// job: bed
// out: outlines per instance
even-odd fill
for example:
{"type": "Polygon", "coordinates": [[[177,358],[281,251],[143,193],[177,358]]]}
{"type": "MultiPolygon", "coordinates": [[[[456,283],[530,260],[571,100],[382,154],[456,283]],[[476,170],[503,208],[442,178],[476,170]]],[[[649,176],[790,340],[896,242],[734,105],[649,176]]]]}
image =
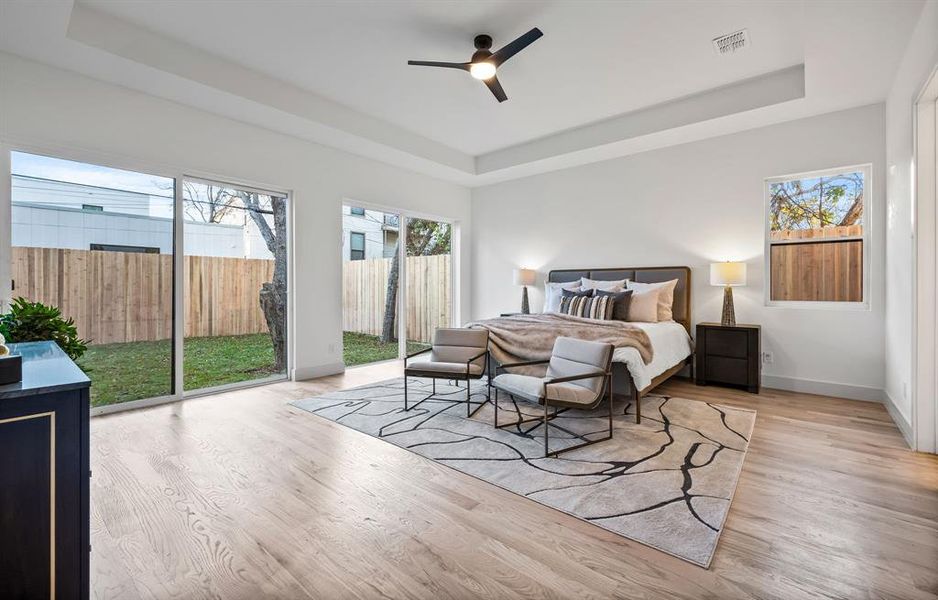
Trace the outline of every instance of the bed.
{"type": "Polygon", "coordinates": [[[584,277],[596,280],[614,280],[627,279],[643,283],[656,283],[677,279],[672,308],[674,321],[654,323],[634,323],[647,333],[651,341],[654,356],[646,366],[637,349],[626,347],[617,348],[613,356],[613,394],[629,397],[635,405],[637,423],[641,422],[641,399],[665,381],[685,368],[693,366],[693,344],[690,336],[691,318],[691,272],[689,266],[671,267],[645,267],[551,270],[546,281],[553,282],[572,282],[584,277]]]}

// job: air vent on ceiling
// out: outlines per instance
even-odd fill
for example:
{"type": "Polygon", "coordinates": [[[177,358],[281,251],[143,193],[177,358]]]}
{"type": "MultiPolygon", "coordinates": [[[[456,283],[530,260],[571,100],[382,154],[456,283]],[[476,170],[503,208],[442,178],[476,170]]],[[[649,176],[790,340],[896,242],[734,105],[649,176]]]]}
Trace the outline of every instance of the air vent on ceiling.
{"type": "Polygon", "coordinates": [[[741,49],[749,45],[749,39],[747,30],[743,29],[732,33],[720,36],[712,40],[714,48],[718,55],[723,55],[732,54],[741,49]]]}

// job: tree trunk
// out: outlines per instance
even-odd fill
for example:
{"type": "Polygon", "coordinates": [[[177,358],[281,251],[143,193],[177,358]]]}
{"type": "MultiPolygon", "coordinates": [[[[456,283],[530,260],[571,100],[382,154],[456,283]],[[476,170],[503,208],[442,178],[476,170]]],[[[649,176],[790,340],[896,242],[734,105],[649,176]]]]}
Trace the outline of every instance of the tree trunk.
{"type": "Polygon", "coordinates": [[[239,194],[244,202],[253,221],[262,235],[269,250],[274,255],[274,271],[272,281],[263,284],[259,294],[260,305],[264,314],[270,335],[275,357],[274,370],[285,371],[287,364],[286,329],[287,305],[287,293],[286,202],[284,198],[271,197],[271,211],[262,211],[257,194],[241,192],[239,194]],[[264,216],[272,213],[274,226],[272,231],[264,216]]]}
{"type": "Polygon", "coordinates": [[[400,238],[395,246],[395,251],[389,272],[386,294],[386,299],[381,338],[381,342],[386,343],[394,341],[397,337],[395,333],[397,297],[400,267],[400,238]]]}

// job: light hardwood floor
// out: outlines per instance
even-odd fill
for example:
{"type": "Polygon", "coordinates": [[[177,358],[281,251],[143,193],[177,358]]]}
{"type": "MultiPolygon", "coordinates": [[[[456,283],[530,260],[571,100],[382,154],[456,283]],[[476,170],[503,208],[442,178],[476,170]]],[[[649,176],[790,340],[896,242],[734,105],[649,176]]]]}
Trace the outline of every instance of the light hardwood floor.
{"type": "Polygon", "coordinates": [[[769,390],[757,396],[717,387],[699,388],[685,381],[667,383],[665,393],[757,409],[759,414],[737,493],[710,570],[705,570],[480,481],[399,448],[286,405],[289,400],[397,376],[402,367],[396,362],[348,371],[345,375],[308,382],[278,384],[92,419],[92,587],[96,598],[229,598],[233,599],[450,598],[934,598],[938,592],[938,458],[909,451],[882,405],[769,390]]]}

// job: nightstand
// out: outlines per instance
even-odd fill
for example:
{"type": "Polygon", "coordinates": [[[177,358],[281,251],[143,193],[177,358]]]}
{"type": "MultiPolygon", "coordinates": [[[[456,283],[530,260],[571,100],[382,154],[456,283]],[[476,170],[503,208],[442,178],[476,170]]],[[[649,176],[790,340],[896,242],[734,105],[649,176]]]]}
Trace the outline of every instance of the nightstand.
{"type": "Polygon", "coordinates": [[[716,323],[698,323],[696,327],[696,381],[697,385],[717,384],[744,387],[751,393],[759,393],[761,377],[760,325],[738,325],[729,327],[716,323]]]}

